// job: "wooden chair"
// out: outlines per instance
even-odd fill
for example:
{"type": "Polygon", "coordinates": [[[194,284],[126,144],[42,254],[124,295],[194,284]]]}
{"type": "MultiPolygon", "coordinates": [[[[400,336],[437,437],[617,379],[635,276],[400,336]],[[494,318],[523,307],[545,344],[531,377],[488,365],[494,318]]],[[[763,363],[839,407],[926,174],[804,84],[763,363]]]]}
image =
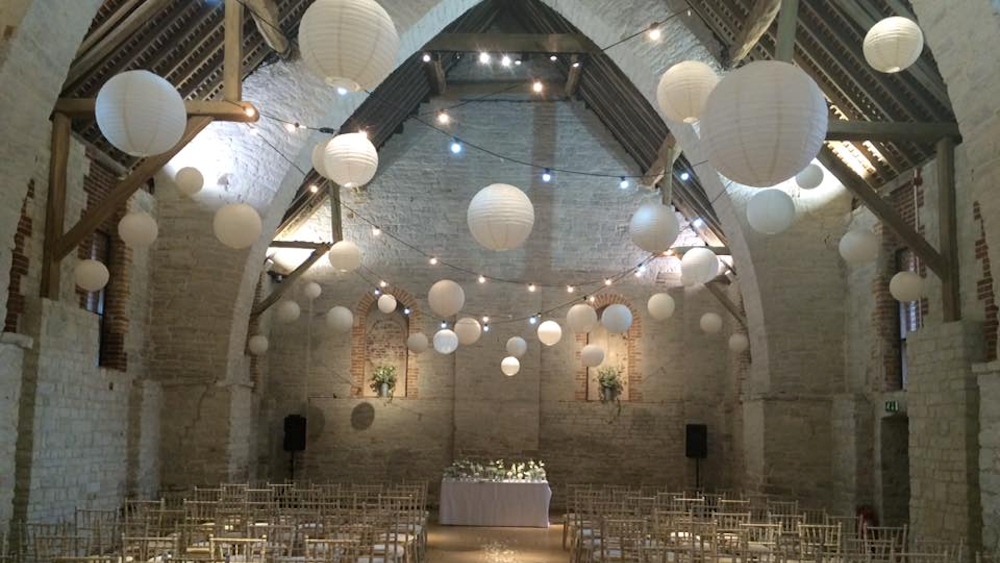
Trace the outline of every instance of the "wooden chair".
{"type": "Polygon", "coordinates": [[[842,547],[841,528],[839,524],[828,525],[822,524],[799,524],[798,529],[799,544],[798,553],[798,558],[800,562],[812,561],[818,563],[836,562],[840,560],[842,547]]]}
{"type": "Polygon", "coordinates": [[[602,563],[640,563],[646,535],[646,520],[637,518],[622,519],[608,518],[602,520],[599,550],[595,550],[594,561],[602,563]]]}
{"type": "Polygon", "coordinates": [[[210,561],[225,563],[269,563],[267,548],[267,540],[263,538],[217,538],[213,537],[209,539],[211,555],[210,561]]]}

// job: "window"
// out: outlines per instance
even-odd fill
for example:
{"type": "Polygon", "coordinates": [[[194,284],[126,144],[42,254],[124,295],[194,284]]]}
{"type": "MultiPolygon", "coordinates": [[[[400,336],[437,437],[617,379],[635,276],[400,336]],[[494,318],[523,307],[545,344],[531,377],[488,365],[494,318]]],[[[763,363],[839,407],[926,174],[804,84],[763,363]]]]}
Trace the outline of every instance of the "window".
{"type": "MultiPolygon", "coordinates": [[[[898,302],[899,349],[900,355],[899,361],[900,369],[900,384],[902,389],[907,388],[908,376],[908,369],[906,355],[908,334],[917,330],[922,326],[922,314],[923,300],[911,302],[898,302]]],[[[915,255],[908,249],[902,249],[896,252],[896,271],[907,271],[920,272],[919,264],[915,255]]]]}
{"type": "MultiPolygon", "coordinates": [[[[106,314],[108,291],[112,282],[107,283],[100,291],[83,293],[82,298],[84,309],[99,316],[99,341],[97,365],[104,365],[108,340],[108,326],[106,314]]],[[[85,250],[85,257],[103,262],[110,272],[113,266],[111,262],[112,252],[111,245],[112,237],[106,232],[99,230],[94,232],[90,239],[89,249],[85,250]]]]}
{"type": "MultiPolygon", "coordinates": [[[[588,401],[599,401],[601,397],[600,387],[597,381],[599,370],[612,366],[619,367],[621,371],[622,390],[618,398],[623,401],[629,399],[629,371],[628,334],[612,334],[607,331],[602,324],[598,324],[587,336],[587,344],[594,344],[602,348],[605,352],[605,358],[602,364],[596,367],[587,368],[587,392],[586,397],[588,401]]],[[[598,310],[598,315],[603,314],[603,307],[598,310]]]]}

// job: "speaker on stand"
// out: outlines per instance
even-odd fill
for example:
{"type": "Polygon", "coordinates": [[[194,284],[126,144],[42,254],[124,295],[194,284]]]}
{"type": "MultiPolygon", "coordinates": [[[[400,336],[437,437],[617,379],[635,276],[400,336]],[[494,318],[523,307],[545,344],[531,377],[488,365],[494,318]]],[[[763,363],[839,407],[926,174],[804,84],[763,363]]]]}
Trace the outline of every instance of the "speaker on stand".
{"type": "Polygon", "coordinates": [[[700,469],[700,461],[706,458],[708,449],[707,438],[707,424],[687,424],[686,429],[685,452],[686,457],[695,459],[696,467],[696,488],[701,490],[700,469]]]}
{"type": "Polygon", "coordinates": [[[306,443],[306,417],[299,415],[287,415],[284,420],[284,429],[283,450],[290,452],[290,470],[292,482],[294,482],[295,476],[295,452],[305,451],[306,443]]]}

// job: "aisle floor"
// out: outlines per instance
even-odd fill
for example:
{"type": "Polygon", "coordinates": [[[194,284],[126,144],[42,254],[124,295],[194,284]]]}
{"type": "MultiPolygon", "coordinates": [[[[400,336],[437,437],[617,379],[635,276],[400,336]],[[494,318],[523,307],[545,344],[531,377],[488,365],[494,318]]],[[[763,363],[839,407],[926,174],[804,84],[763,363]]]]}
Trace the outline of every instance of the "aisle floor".
{"type": "Polygon", "coordinates": [[[432,525],[429,529],[427,563],[567,563],[569,554],[561,549],[562,525],[553,525],[546,529],[533,528],[469,527],[432,525]]]}

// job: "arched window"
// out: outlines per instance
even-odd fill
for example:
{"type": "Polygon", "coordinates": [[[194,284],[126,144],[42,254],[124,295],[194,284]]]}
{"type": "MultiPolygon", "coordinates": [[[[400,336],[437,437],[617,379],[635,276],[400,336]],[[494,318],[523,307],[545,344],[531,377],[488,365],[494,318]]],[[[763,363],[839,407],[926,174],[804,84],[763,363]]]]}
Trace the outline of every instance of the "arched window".
{"type": "MultiPolygon", "coordinates": [[[[622,385],[622,390],[618,398],[622,400],[629,400],[629,352],[628,333],[620,334],[609,333],[602,324],[598,323],[597,327],[587,334],[587,344],[593,344],[598,346],[606,353],[602,365],[587,368],[587,401],[601,400],[600,387],[597,379],[600,371],[606,368],[615,367],[620,369],[622,385]]],[[[598,309],[599,317],[607,306],[598,309]]]]}
{"type": "Polygon", "coordinates": [[[599,316],[610,304],[623,304],[632,311],[633,321],[629,330],[624,334],[609,334],[600,323],[590,334],[576,334],[577,357],[584,346],[591,344],[599,345],[605,353],[605,360],[600,366],[589,368],[577,363],[575,399],[582,401],[599,401],[601,397],[600,387],[597,381],[598,373],[602,368],[613,366],[621,369],[622,389],[619,400],[642,401],[642,379],[640,362],[637,351],[642,335],[641,319],[639,313],[623,296],[601,293],[590,305],[596,309],[599,316]]]}
{"type": "Polygon", "coordinates": [[[416,306],[416,299],[402,289],[390,287],[385,289],[385,293],[393,295],[397,301],[397,309],[389,314],[382,313],[377,306],[377,296],[367,292],[354,309],[355,322],[352,331],[351,375],[352,383],[351,395],[355,397],[375,397],[379,394],[370,385],[374,370],[380,366],[392,366],[396,368],[396,382],[393,394],[395,398],[416,398],[419,369],[415,358],[405,345],[408,337],[419,330],[419,312],[416,306]]]}

